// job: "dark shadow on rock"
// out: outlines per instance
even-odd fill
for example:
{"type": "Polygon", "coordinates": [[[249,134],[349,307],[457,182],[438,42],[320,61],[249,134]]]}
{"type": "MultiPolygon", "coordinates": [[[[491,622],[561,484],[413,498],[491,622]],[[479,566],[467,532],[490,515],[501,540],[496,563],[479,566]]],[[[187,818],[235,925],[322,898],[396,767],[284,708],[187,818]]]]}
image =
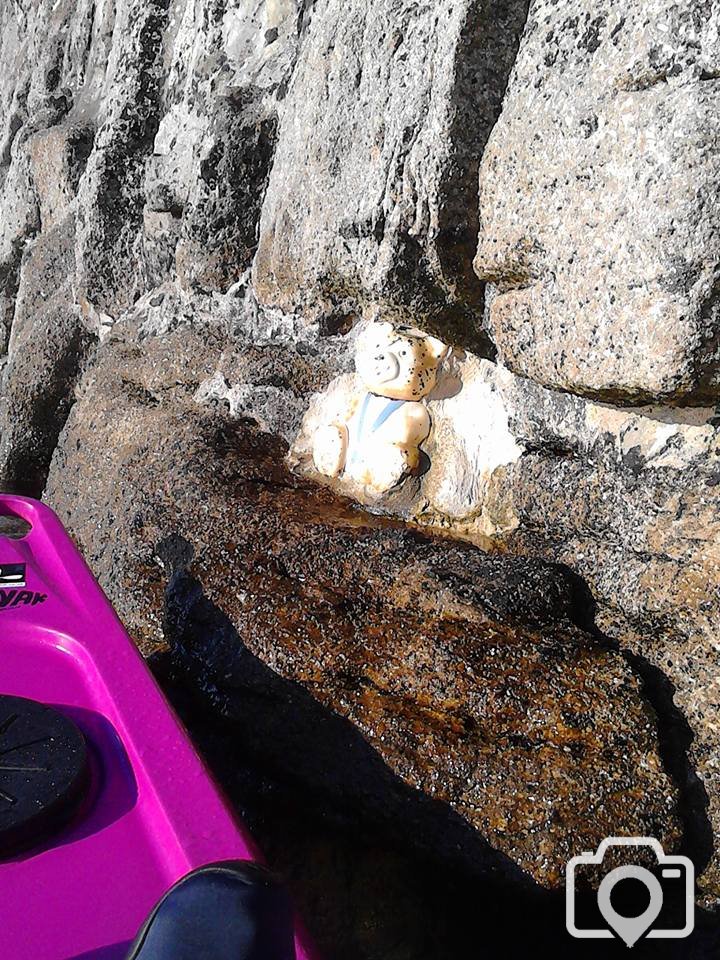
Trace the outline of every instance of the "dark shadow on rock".
{"type": "MultiPolygon", "coordinates": [[[[285,680],[248,651],[228,617],[204,595],[201,585],[181,567],[191,555],[186,544],[175,544],[169,554],[179,560],[166,594],[166,631],[173,650],[154,661],[155,671],[223,788],[252,830],[272,865],[287,880],[312,936],[325,960],[439,960],[500,950],[507,959],[535,954],[540,941],[558,958],[618,958],[627,956],[621,941],[576,941],[565,932],[564,893],[545,891],[491,845],[449,807],[409,787],[395,775],[352,724],[317,702],[301,685],[285,680]]],[[[699,910],[694,935],[683,941],[640,941],[633,950],[634,959],[713,958],[720,941],[718,919],[699,910]]],[[[657,716],[666,717],[664,704],[657,716]]]]}
{"type": "MultiPolygon", "coordinates": [[[[449,371],[443,369],[439,377],[436,385],[427,397],[428,401],[440,401],[457,397],[462,390],[463,382],[457,367],[449,371]]],[[[464,351],[458,350],[454,350],[455,355],[465,357],[464,351]]]]}
{"type": "Polygon", "coordinates": [[[319,703],[303,686],[280,676],[248,650],[228,616],[206,597],[198,581],[181,569],[172,576],[166,595],[165,625],[175,671],[186,678],[236,731],[239,738],[246,738],[245,748],[254,753],[267,769],[296,783],[309,796],[335,807],[334,817],[346,823],[370,820],[388,827],[399,842],[411,844],[439,858],[462,863],[469,872],[501,882],[530,887],[533,881],[508,858],[495,850],[461,817],[448,806],[408,786],[394,774],[353,723],[319,703]]]}
{"type": "Polygon", "coordinates": [[[444,178],[439,199],[439,232],[438,255],[448,276],[455,277],[467,308],[456,317],[448,317],[445,322],[453,340],[469,347],[479,356],[495,360],[498,352],[488,330],[476,321],[485,308],[485,283],[475,274],[473,263],[479,232],[479,171],[484,149],[500,114],[504,96],[528,16],[530,0],[476,0],[468,6],[454,65],[454,88],[451,94],[453,116],[449,137],[455,174],[444,178]]]}
{"type": "Polygon", "coordinates": [[[683,824],[683,841],[679,852],[689,857],[695,865],[696,873],[700,874],[709,863],[713,852],[713,833],[708,813],[709,799],[703,783],[690,762],[689,750],[694,738],[693,732],[685,716],[675,703],[675,687],[669,679],[659,668],[643,657],[628,650],[621,649],[621,653],[642,680],[644,695],[655,711],[658,727],[659,752],[667,771],[679,789],[678,811],[683,824]]]}
{"type": "Polygon", "coordinates": [[[597,639],[602,645],[619,652],[642,681],[642,693],[656,715],[660,756],[667,772],[679,790],[678,812],[683,824],[683,841],[679,853],[688,856],[694,863],[697,875],[701,874],[711,860],[713,849],[713,833],[709,815],[709,799],[703,783],[690,761],[689,752],[694,736],[693,732],[686,718],[675,702],[675,686],[663,671],[644,657],[625,648],[600,630],[596,622],[597,604],[587,583],[574,571],[564,565],[557,565],[573,588],[574,601],[571,615],[574,622],[597,639]]]}

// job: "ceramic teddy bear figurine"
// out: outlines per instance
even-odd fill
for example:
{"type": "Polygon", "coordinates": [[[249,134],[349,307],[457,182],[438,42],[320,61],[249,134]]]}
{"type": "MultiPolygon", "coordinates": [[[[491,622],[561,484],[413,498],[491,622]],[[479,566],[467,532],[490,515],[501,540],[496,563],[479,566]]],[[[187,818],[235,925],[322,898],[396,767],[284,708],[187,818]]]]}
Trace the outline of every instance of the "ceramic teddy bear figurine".
{"type": "Polygon", "coordinates": [[[368,492],[379,495],[396,486],[419,465],[420,445],[429,435],[431,423],[430,415],[423,399],[434,389],[440,364],[450,349],[439,340],[412,328],[385,322],[373,322],[361,333],[356,343],[356,370],[362,386],[350,397],[345,419],[318,428],[313,439],[313,459],[318,472],[329,477],[340,477],[361,484],[368,492]]]}

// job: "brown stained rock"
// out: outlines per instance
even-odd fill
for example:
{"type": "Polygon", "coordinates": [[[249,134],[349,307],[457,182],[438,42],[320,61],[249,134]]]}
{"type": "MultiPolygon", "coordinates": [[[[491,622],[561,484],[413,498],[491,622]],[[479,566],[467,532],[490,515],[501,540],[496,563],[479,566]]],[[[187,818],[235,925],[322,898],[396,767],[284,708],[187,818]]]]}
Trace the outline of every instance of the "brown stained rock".
{"type": "MultiPolygon", "coordinates": [[[[720,423],[715,409],[651,406],[621,409],[542,387],[495,364],[470,357],[452,362],[446,372],[454,386],[448,398],[429,402],[434,429],[425,446],[430,466],[404,509],[406,515],[485,545],[492,534],[513,554],[523,553],[567,565],[586,581],[594,600],[596,623],[607,636],[651,664],[674,706],[683,713],[689,726],[684,736],[692,768],[679,776],[692,782],[693,806],[708,813],[715,833],[720,825],[720,774],[717,712],[720,701],[720,583],[717,576],[720,559],[720,423]]],[[[709,824],[703,813],[699,821],[697,841],[711,861],[699,881],[707,897],[718,901],[720,875],[709,824]]]]}
{"type": "Polygon", "coordinates": [[[365,514],[324,489],[290,475],[283,463],[284,443],[191,405],[192,386],[206,371],[192,369],[192,354],[164,355],[115,342],[106,347],[80,401],[76,404],[52,466],[45,498],[60,512],[132,633],[147,648],[160,640],[163,619],[179,666],[217,709],[236,720],[264,757],[338,803],[415,828],[415,841],[498,870],[509,861],[490,853],[482,838],[545,886],[558,887],[568,856],[592,848],[607,834],[652,834],[673,850],[681,840],[676,791],[660,760],[655,713],[643,697],[640,680],[625,660],[573,624],[580,598],[563,571],[540,562],[488,555],[476,548],[425,537],[405,526],[365,514]],[[429,813],[413,789],[436,801],[429,813]]]}

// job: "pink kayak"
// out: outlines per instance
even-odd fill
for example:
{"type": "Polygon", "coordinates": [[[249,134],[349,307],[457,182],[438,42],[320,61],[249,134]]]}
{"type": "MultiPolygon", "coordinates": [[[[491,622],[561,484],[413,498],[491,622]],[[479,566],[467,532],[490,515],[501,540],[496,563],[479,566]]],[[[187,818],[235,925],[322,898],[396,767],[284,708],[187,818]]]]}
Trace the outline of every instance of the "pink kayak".
{"type": "MultiPolygon", "coordinates": [[[[41,503],[15,496],[0,495],[0,516],[20,517],[32,527],[20,540],[0,535],[0,732],[0,937],[2,956],[14,960],[123,960],[150,910],[178,880],[199,867],[216,861],[255,860],[258,854],[248,833],[233,817],[118,618],[54,513],[41,503]],[[32,733],[36,723],[52,724],[42,737],[32,733]],[[52,752],[52,760],[37,760],[38,749],[52,752]]],[[[295,935],[296,960],[307,960],[307,949],[295,935]]]]}

